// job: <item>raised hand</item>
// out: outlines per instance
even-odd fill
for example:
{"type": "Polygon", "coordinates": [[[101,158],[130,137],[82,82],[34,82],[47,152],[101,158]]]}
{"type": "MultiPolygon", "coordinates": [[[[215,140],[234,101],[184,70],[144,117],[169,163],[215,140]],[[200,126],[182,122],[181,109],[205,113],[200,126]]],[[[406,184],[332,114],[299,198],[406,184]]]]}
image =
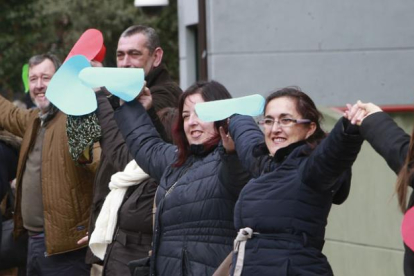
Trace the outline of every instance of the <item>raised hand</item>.
{"type": "Polygon", "coordinates": [[[226,152],[230,154],[235,152],[235,145],[233,140],[230,136],[229,133],[225,133],[224,129],[222,126],[219,128],[219,132],[223,143],[223,147],[225,148],[226,152]]]}
{"type": "Polygon", "coordinates": [[[347,104],[347,109],[344,113],[344,117],[348,119],[352,124],[355,124],[360,125],[365,118],[374,113],[383,111],[381,109],[381,108],[376,105],[372,103],[362,103],[359,99],[356,104],[353,105],[347,104]]]}
{"type": "Polygon", "coordinates": [[[136,99],[137,100],[141,103],[146,110],[149,110],[152,106],[152,96],[149,88],[144,85],[144,87],[142,91],[140,93],[136,99]]]}

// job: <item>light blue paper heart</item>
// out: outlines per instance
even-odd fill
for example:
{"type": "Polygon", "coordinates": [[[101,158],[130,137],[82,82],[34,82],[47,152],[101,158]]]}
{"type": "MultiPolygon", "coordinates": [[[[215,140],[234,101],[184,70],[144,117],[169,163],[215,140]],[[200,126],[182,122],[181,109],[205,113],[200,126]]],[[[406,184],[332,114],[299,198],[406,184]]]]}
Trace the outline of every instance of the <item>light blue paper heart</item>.
{"type": "Polygon", "coordinates": [[[253,95],[230,99],[213,101],[201,103],[196,104],[195,109],[198,116],[201,120],[206,122],[219,121],[227,118],[234,114],[237,114],[253,116],[257,116],[263,113],[265,101],[264,97],[258,94],[253,95]]]}
{"type": "Polygon", "coordinates": [[[51,80],[46,91],[46,98],[63,112],[69,115],[73,115],[78,116],[90,113],[96,110],[97,104],[95,93],[92,89],[82,84],[78,77],[80,71],[85,68],[90,67],[89,61],[83,55],[75,55],[65,62],[54,75],[51,80]]]}
{"type": "Polygon", "coordinates": [[[82,69],[82,71],[79,74],[79,79],[87,86],[92,88],[105,86],[108,91],[117,96],[123,100],[129,102],[136,98],[141,91],[144,85],[144,70],[140,68],[115,68],[93,67],[82,69]]]}

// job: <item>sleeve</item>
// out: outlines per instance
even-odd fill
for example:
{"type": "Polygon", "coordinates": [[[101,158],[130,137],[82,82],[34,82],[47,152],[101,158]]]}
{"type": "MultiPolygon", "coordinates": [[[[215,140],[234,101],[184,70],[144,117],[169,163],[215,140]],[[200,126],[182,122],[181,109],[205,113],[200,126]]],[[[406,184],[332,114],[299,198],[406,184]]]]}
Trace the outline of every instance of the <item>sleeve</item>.
{"type": "Polygon", "coordinates": [[[389,115],[384,112],[377,112],[364,119],[360,127],[361,135],[367,140],[377,153],[379,153],[385,160],[390,168],[391,168],[397,175],[404,164],[406,156],[409,150],[410,136],[401,129],[389,115]]]}
{"type": "Polygon", "coordinates": [[[100,143],[101,149],[107,157],[113,167],[118,171],[123,171],[128,163],[133,159],[129,152],[129,150],[122,135],[119,130],[118,126],[114,118],[114,112],[110,103],[104,94],[105,93],[98,92],[97,94],[98,108],[96,113],[98,117],[99,123],[101,126],[101,135],[100,143]]]}
{"type": "Polygon", "coordinates": [[[346,170],[350,168],[356,159],[362,145],[363,139],[359,133],[355,133],[355,128],[350,126],[350,122],[346,118],[341,118],[336,124],[331,132],[315,149],[304,164],[300,169],[300,172],[302,176],[302,182],[311,187],[317,190],[324,191],[331,189],[338,184],[338,179],[346,170]],[[350,134],[346,132],[347,129],[352,130],[350,134]]]}
{"type": "Polygon", "coordinates": [[[147,112],[150,117],[151,121],[153,122],[154,126],[162,139],[163,140],[169,143],[173,142],[171,141],[170,141],[166,133],[166,131],[163,125],[153,107],[151,107],[147,112]]]}
{"type": "Polygon", "coordinates": [[[263,165],[262,166],[263,157],[254,158],[253,151],[256,146],[264,141],[264,136],[262,132],[255,122],[251,116],[236,115],[230,118],[229,131],[231,136],[235,143],[236,151],[241,163],[246,170],[250,173],[252,177],[256,177],[260,176],[263,165]]]}
{"type": "Polygon", "coordinates": [[[224,185],[227,190],[237,198],[241,190],[250,179],[251,177],[249,171],[245,170],[240,161],[236,152],[231,154],[226,153],[224,148],[220,144],[219,152],[222,160],[222,164],[219,170],[219,178],[220,182],[224,185]]]}
{"type": "Polygon", "coordinates": [[[166,167],[175,161],[176,153],[176,147],[170,144],[166,143],[160,138],[147,113],[143,107],[139,102],[134,100],[125,104],[115,111],[115,119],[130,151],[133,157],[141,168],[152,177],[159,181],[166,167]]]}
{"type": "Polygon", "coordinates": [[[0,127],[19,137],[23,137],[24,133],[27,128],[27,125],[30,120],[32,113],[37,113],[37,110],[28,110],[19,108],[15,106],[9,101],[4,98],[5,97],[0,96],[0,127]]]}

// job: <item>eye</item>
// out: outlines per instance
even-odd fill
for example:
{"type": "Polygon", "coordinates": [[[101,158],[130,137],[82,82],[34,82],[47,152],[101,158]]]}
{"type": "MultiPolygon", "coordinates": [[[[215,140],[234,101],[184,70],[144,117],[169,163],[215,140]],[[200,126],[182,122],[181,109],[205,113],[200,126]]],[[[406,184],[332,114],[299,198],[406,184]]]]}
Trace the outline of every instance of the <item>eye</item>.
{"type": "Polygon", "coordinates": [[[189,115],[187,114],[183,114],[182,116],[183,120],[185,120],[189,118],[189,115]]]}
{"type": "Polygon", "coordinates": [[[281,124],[284,125],[290,125],[293,121],[294,123],[294,119],[288,118],[281,118],[280,121],[281,124]]]}
{"type": "Polygon", "coordinates": [[[274,122],[274,120],[269,118],[263,120],[265,125],[270,126],[272,126],[274,122]]]}

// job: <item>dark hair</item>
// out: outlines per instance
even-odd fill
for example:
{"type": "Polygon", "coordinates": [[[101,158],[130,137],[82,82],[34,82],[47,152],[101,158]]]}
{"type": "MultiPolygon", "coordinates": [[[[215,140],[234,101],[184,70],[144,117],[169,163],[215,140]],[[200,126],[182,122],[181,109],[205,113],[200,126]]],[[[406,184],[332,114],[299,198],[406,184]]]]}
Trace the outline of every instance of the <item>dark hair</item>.
{"type": "MultiPolygon", "coordinates": [[[[178,114],[177,119],[173,128],[173,139],[178,148],[178,156],[177,161],[174,165],[178,167],[184,164],[184,163],[190,154],[190,146],[185,134],[184,129],[184,121],[182,116],[184,104],[185,101],[188,96],[196,94],[200,94],[205,102],[232,98],[231,94],[228,91],[223,85],[218,82],[214,81],[199,81],[189,87],[186,91],[181,94],[178,105],[178,114]]],[[[205,143],[204,144],[204,150],[208,151],[217,146],[220,140],[220,136],[218,130],[220,126],[226,126],[228,120],[222,120],[214,123],[214,127],[217,131],[217,135],[205,143]]]]}
{"type": "Polygon", "coordinates": [[[172,136],[172,127],[177,117],[178,109],[175,107],[165,107],[158,111],[157,114],[165,130],[165,133],[166,137],[164,137],[166,142],[170,143],[173,141],[172,136]]]}
{"type": "Polygon", "coordinates": [[[298,113],[305,119],[309,119],[316,124],[316,130],[311,136],[306,139],[306,141],[313,149],[320,143],[322,139],[326,137],[326,133],[322,130],[321,125],[321,121],[323,120],[323,116],[316,107],[313,101],[308,95],[301,91],[299,87],[292,86],[284,88],[270,94],[266,99],[265,105],[264,112],[266,112],[267,105],[274,99],[282,97],[288,97],[296,102],[296,108],[298,113]]]}
{"type": "Polygon", "coordinates": [[[407,210],[407,200],[408,188],[413,178],[414,172],[414,129],[413,129],[410,140],[409,148],[404,164],[399,173],[396,183],[395,191],[398,199],[400,209],[404,214],[407,210]]]}
{"type": "Polygon", "coordinates": [[[58,70],[61,65],[61,63],[59,59],[53,54],[49,53],[45,53],[45,54],[36,55],[31,57],[28,62],[28,64],[29,68],[30,68],[37,65],[41,63],[48,58],[53,64],[56,72],[58,70]]]}
{"type": "Polygon", "coordinates": [[[149,54],[153,54],[153,53],[157,47],[161,47],[160,44],[160,40],[158,35],[154,29],[148,26],[142,25],[133,25],[126,29],[121,35],[121,37],[129,37],[140,33],[146,36],[147,40],[146,45],[149,51],[149,54]]]}

